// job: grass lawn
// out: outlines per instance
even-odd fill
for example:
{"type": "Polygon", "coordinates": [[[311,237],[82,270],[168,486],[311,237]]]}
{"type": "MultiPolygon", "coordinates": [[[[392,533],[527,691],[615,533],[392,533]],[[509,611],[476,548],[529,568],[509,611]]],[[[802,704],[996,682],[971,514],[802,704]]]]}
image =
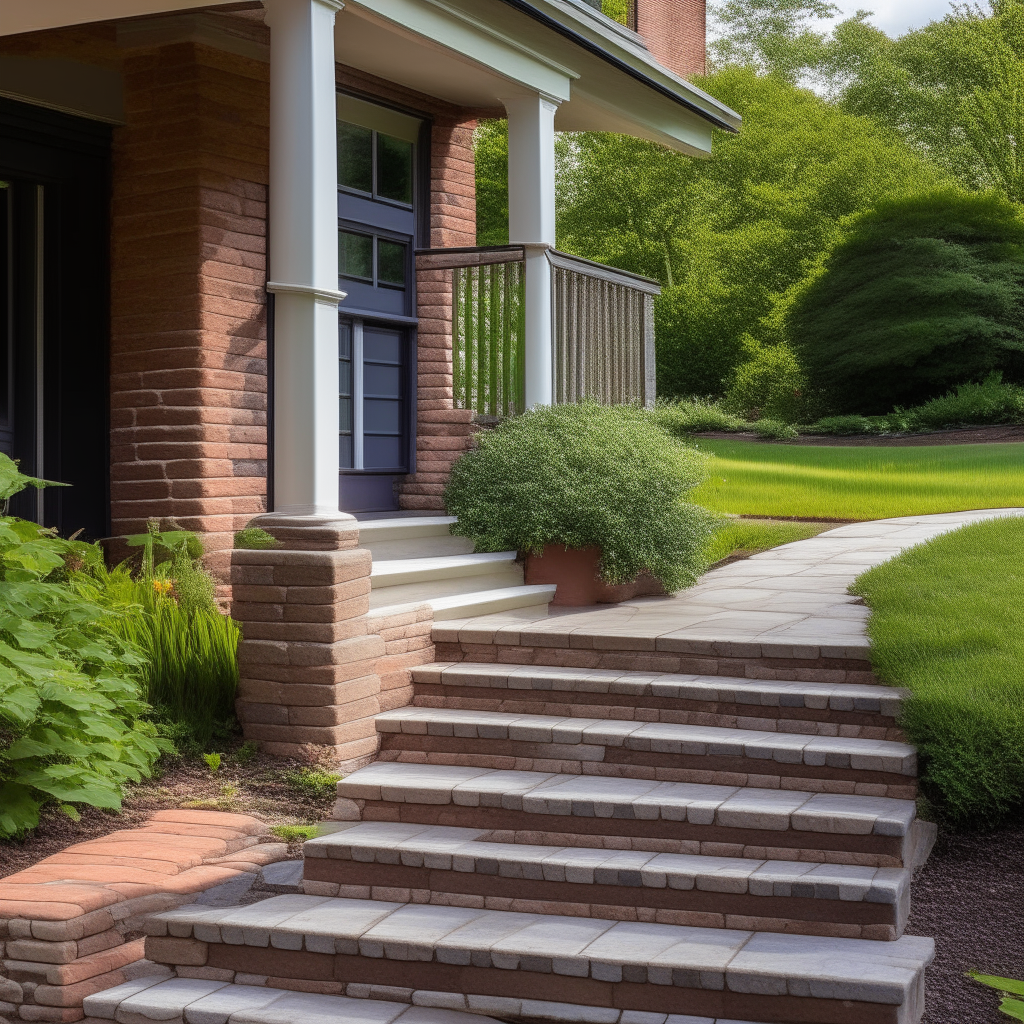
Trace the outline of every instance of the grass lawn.
{"type": "Polygon", "coordinates": [[[875,670],[884,683],[910,688],[913,697],[904,707],[902,725],[921,753],[923,790],[944,816],[957,825],[997,825],[1024,811],[1024,518],[1005,518],[967,526],[910,550],[862,575],[850,590],[864,597],[873,612],[868,627],[875,670]]]}
{"type": "Polygon", "coordinates": [[[1024,444],[1005,444],[897,447],[802,446],[726,440],[700,440],[699,447],[714,454],[709,479],[691,495],[696,503],[718,511],[751,515],[862,520],[975,509],[1024,505],[1024,444]]]}
{"type": "Polygon", "coordinates": [[[788,543],[813,537],[829,528],[828,524],[784,522],[767,520],[733,520],[726,523],[713,534],[705,554],[709,566],[732,555],[757,553],[788,543]]]}

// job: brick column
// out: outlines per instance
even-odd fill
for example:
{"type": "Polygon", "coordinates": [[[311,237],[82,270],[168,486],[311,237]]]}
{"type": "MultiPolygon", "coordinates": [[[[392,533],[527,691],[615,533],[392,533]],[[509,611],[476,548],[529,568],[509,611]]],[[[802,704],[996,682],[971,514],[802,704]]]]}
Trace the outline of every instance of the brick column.
{"type": "Polygon", "coordinates": [[[660,63],[683,78],[704,74],[706,69],[706,0],[637,0],[637,29],[651,53],[660,63]]]}
{"type": "Polygon", "coordinates": [[[281,546],[270,550],[234,550],[232,560],[233,617],[240,623],[244,636],[239,649],[240,678],[237,711],[246,738],[259,741],[263,749],[277,756],[297,756],[307,743],[333,747],[338,761],[347,771],[371,761],[378,745],[373,716],[381,711],[378,661],[388,654],[384,637],[368,630],[379,624],[368,619],[371,552],[358,548],[358,527],[350,516],[324,517],[277,516],[270,514],[252,521],[274,536],[281,546]]]}

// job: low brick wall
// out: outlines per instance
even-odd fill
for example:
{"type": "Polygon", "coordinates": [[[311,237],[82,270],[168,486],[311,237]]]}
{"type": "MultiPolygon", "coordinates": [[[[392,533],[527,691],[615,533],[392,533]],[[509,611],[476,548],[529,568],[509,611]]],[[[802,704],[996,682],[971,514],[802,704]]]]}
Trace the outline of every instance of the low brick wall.
{"type": "Polygon", "coordinates": [[[247,815],[191,810],[158,811],[140,828],[121,831],[74,845],[0,881],[0,1020],[77,1022],[83,1018],[82,1001],[86,996],[148,973],[159,973],[161,968],[144,961],[143,921],[146,915],[196,901],[204,891],[247,874],[255,874],[266,864],[287,858],[287,846],[269,836],[266,824],[247,815]]]}

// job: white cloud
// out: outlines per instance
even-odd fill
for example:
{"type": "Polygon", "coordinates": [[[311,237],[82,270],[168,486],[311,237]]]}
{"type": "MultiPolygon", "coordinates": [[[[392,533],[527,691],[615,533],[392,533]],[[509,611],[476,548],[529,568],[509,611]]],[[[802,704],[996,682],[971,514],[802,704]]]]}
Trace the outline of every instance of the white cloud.
{"type": "Polygon", "coordinates": [[[951,3],[947,0],[835,0],[845,16],[853,15],[859,9],[873,10],[874,16],[869,20],[892,36],[898,36],[913,28],[919,28],[934,20],[939,20],[951,11],[951,3]]]}

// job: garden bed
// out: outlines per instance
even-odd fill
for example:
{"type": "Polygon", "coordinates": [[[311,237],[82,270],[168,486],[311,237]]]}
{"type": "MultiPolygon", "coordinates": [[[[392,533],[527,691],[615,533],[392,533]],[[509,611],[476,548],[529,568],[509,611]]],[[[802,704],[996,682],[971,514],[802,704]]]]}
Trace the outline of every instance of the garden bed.
{"type": "MultiPolygon", "coordinates": [[[[898,434],[830,435],[802,434],[784,443],[795,445],[845,447],[905,447],[1024,442],[1024,425],[990,425],[915,433],[898,434]]],[[[720,432],[705,432],[691,435],[697,439],[737,441],[752,441],[761,444],[780,442],[761,438],[752,432],[720,432]]]]}

